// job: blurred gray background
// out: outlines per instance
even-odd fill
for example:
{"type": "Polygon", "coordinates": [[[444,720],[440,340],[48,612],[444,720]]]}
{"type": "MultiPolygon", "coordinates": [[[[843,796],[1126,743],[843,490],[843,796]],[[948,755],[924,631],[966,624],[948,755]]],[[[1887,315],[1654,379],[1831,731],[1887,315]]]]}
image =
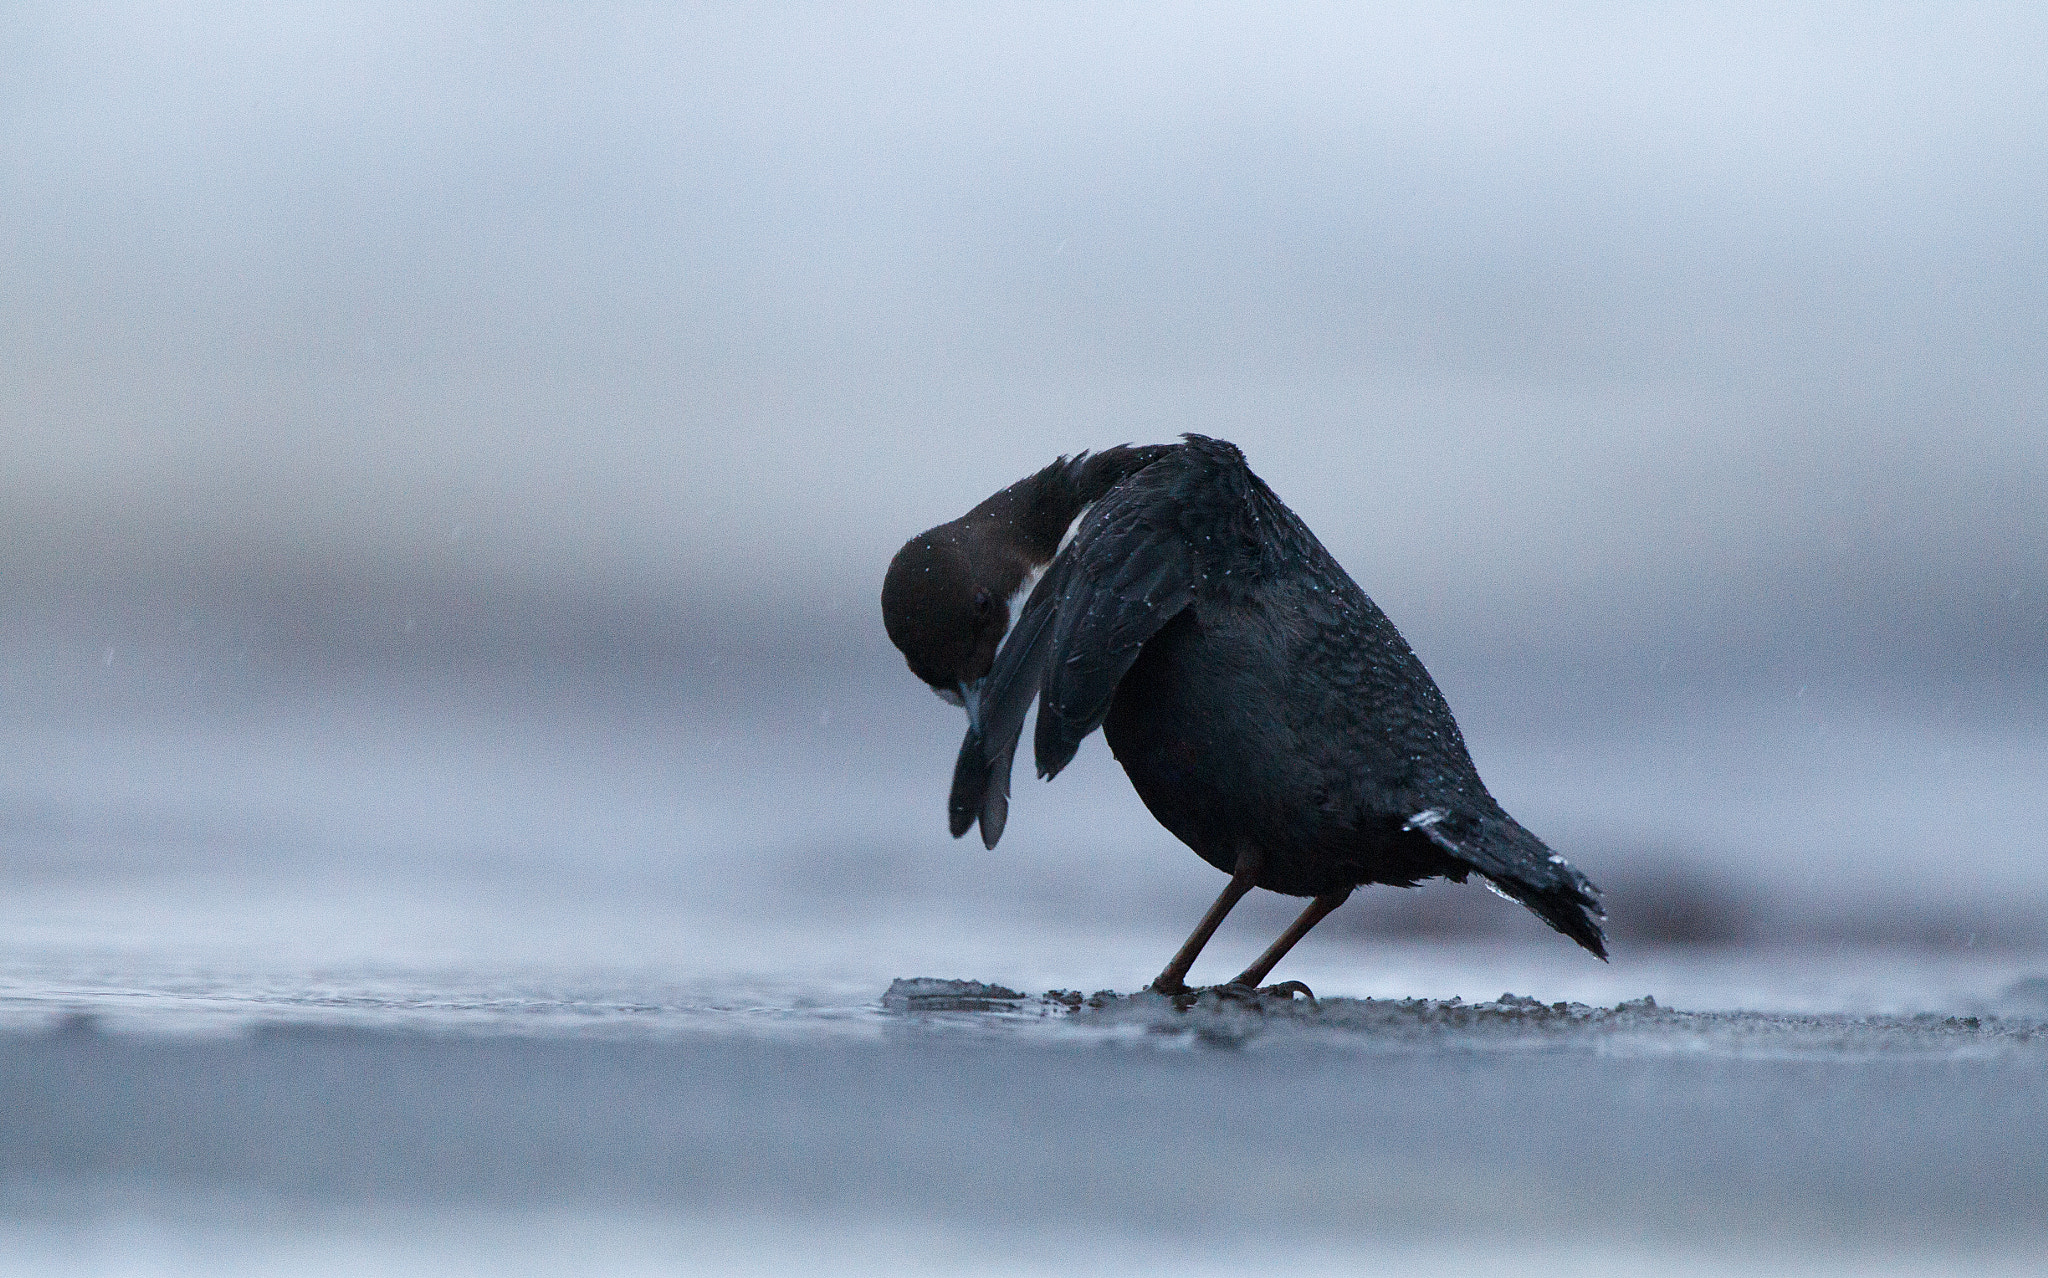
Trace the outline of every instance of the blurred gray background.
{"type": "MultiPolygon", "coordinates": [[[[10,6],[0,17],[0,510],[0,848],[7,922],[23,945],[193,944],[228,933],[302,942],[311,917],[366,954],[390,943],[390,902],[332,915],[396,868],[459,867],[460,889],[408,933],[455,953],[485,900],[717,901],[730,965],[754,971],[764,935],[852,929],[901,905],[1178,932],[1217,883],[1145,815],[1098,743],[1051,789],[1020,776],[1020,815],[997,854],[945,839],[941,802],[960,723],[904,671],[878,625],[879,576],[898,543],[1063,452],[1196,430],[1232,438],[1397,622],[1443,684],[1494,790],[1608,887],[1623,941],[2038,947],[2048,906],[2048,240],[2048,22],[2038,7],[1129,5],[476,7],[411,3],[338,7],[10,6]],[[317,870],[289,926],[253,884],[317,870]]],[[[1425,889],[1348,908],[1359,936],[1542,931],[1482,893],[1425,889]]],[[[508,924],[520,940],[597,923],[508,924]]]]}

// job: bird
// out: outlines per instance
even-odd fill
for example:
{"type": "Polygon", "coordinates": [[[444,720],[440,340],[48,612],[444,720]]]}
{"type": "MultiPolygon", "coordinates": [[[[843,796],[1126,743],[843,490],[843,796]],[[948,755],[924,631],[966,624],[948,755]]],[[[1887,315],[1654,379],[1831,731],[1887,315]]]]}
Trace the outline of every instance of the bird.
{"type": "MultiPolygon", "coordinates": [[[[1012,765],[1031,701],[1039,702],[1033,745],[1037,775],[1053,779],[1098,727],[1144,805],[1164,827],[1230,880],[1149,990],[1184,996],[1195,959],[1232,908],[1254,887],[1310,901],[1293,924],[1223,990],[1256,991],[1291,948],[1360,886],[1477,877],[1604,961],[1607,957],[1599,888],[1504,810],[1484,786],[1443,693],[1394,625],[1229,441],[1188,433],[1177,444],[1127,445],[1060,458],[951,520],[909,539],[887,567],[881,598],[884,626],[914,675],[968,714],[947,808],[955,838],[975,827],[992,850],[1006,827],[1012,765]]],[[[1267,990],[1314,996],[1298,981],[1267,990]]]]}

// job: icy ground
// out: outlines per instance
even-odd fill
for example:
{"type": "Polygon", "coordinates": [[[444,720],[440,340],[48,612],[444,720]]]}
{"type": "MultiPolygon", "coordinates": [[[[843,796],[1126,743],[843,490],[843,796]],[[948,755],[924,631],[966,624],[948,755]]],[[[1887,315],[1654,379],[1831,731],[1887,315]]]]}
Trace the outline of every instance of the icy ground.
{"type": "Polygon", "coordinates": [[[2048,1054],[2048,978],[2016,982],[1997,1003],[2004,1013],[1887,1015],[1682,1011],[1660,1007],[1652,995],[1606,1007],[1508,994],[1477,1004],[1462,1000],[1317,998],[1299,993],[1208,988],[1177,996],[1053,990],[1034,996],[985,982],[913,978],[895,981],[882,1000],[884,1009],[921,1018],[929,1025],[993,1032],[1037,1029],[1073,1036],[1143,1037],[1207,1048],[1291,1043],[1378,1053],[1523,1051],[1588,1052],[1604,1056],[1682,1055],[1827,1060],[1917,1056],[1963,1060],[2001,1054],[2048,1054]]]}
{"type": "Polygon", "coordinates": [[[387,973],[382,986],[301,990],[29,991],[15,972],[0,1048],[0,1273],[870,1273],[1636,1272],[1650,1264],[1680,1273],[2039,1273],[2048,1258],[2048,981],[2021,979],[1973,1011],[1893,1013],[1678,1011],[1647,997],[1604,1007],[1529,998],[1164,998],[906,979],[854,1001],[683,998],[677,988],[437,990],[387,973]]]}
{"type": "MultiPolygon", "coordinates": [[[[12,769],[0,796],[0,1274],[1151,1273],[2033,1273],[2048,1254],[2048,958],[2032,907],[2044,883],[2031,826],[2017,826],[1992,862],[1927,845],[1916,826],[1866,866],[1927,904],[1927,928],[1889,898],[1733,829],[1603,843],[1559,805],[1541,822],[1613,886],[1638,846],[1690,867],[1732,848],[1754,858],[1761,901],[1672,898],[1714,943],[1661,944],[1623,933],[1603,965],[1481,892],[1372,896],[1325,923],[1275,973],[1313,986],[1320,1002],[1174,1006],[1123,996],[1159,969],[1218,884],[1142,812],[1110,760],[1086,754],[1054,788],[1020,789],[1013,831],[995,853],[945,838],[941,793],[950,747],[922,722],[854,728],[854,702],[670,733],[670,716],[482,715],[335,701],[227,718],[23,716],[0,732],[12,769]],[[1002,983],[947,1006],[948,988],[893,985],[926,974],[1002,983]]],[[[1253,893],[1210,945],[1195,979],[1234,973],[1284,926],[1297,903],[1253,893]]],[[[2006,814],[2034,811],[2037,749],[1992,775],[2006,814]]],[[[1650,790],[1644,818],[1724,807],[1650,790]]],[[[1581,795],[1585,779],[1567,769],[1548,793],[1581,795]]],[[[1839,846],[1878,847],[1852,822],[1839,846]]]]}

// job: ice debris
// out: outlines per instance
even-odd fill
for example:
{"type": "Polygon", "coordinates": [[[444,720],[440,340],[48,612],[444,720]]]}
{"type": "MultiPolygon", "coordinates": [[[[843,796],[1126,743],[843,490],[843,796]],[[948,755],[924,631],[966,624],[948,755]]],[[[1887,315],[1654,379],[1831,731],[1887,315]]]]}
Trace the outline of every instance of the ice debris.
{"type": "Polygon", "coordinates": [[[1258,991],[1232,986],[1203,988],[1176,995],[1053,990],[1034,996],[986,982],[922,978],[895,981],[881,1000],[885,1011],[899,1013],[980,1013],[985,1015],[943,1019],[1000,1032],[1038,1025],[1089,1035],[1208,1046],[1317,1041],[1372,1050],[1553,1050],[1656,1055],[1674,1052],[1740,1055],[1867,1057],[1902,1053],[1948,1055],[2048,1048],[2048,1023],[2036,1017],[1953,1015],[1862,1016],[1751,1012],[1684,1012],[1662,1006],[1649,994],[1606,1007],[1505,993],[1491,1002],[1421,999],[1297,998],[1280,986],[1258,991]]]}
{"type": "Polygon", "coordinates": [[[978,1012],[1018,1010],[1028,997],[1023,993],[985,982],[934,978],[897,978],[891,985],[881,1001],[885,1009],[895,1011],[921,1011],[978,1012]]]}

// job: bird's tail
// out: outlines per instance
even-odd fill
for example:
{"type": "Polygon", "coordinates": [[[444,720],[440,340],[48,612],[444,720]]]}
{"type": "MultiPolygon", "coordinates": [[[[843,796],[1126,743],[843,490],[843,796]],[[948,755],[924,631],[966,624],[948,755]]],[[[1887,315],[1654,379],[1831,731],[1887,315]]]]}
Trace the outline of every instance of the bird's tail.
{"type": "Polygon", "coordinates": [[[1603,960],[1607,958],[1599,889],[1581,872],[1504,812],[1456,813],[1432,807],[1409,819],[1407,827],[1424,834],[1437,846],[1484,877],[1499,892],[1524,905],[1544,921],[1603,960]]]}

